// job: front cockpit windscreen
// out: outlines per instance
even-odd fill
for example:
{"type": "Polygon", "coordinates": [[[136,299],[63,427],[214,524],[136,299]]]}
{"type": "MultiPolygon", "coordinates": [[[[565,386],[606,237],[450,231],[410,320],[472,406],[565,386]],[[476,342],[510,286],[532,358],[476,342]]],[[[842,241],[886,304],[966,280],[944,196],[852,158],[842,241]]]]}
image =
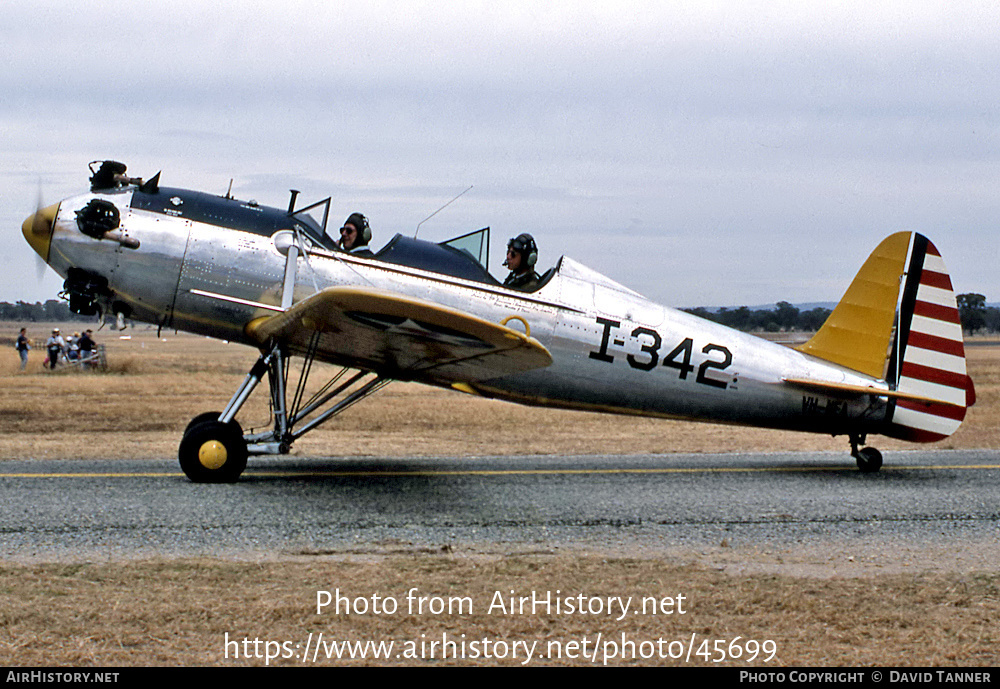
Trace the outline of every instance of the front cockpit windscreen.
{"type": "Polygon", "coordinates": [[[480,230],[468,233],[440,243],[442,245],[452,247],[468,255],[481,265],[488,268],[489,250],[489,238],[490,228],[487,227],[480,230]]]}
{"type": "Polygon", "coordinates": [[[488,228],[440,243],[435,243],[398,234],[393,237],[374,257],[378,261],[417,268],[431,272],[498,286],[498,281],[489,274],[487,269],[480,261],[480,257],[485,257],[488,244],[488,228]],[[479,240],[468,240],[474,235],[481,235],[483,246],[479,245],[479,240]]]}

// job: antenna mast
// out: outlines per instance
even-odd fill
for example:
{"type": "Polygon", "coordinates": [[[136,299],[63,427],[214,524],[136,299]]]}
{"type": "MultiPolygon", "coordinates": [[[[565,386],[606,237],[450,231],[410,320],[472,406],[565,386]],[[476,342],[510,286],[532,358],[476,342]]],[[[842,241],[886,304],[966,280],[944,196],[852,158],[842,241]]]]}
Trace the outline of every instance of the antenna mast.
{"type": "Polygon", "coordinates": [[[473,188],[473,185],[470,186],[445,204],[419,223],[416,227],[414,237],[416,239],[421,225],[425,222],[433,217],[442,210],[448,206],[473,188]]]}

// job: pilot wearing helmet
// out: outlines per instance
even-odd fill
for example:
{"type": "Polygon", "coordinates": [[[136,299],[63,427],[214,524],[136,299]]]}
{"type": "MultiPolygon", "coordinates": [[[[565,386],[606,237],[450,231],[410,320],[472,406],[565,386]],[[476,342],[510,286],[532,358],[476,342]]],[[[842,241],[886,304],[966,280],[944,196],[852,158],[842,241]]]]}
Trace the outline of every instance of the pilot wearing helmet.
{"type": "Polygon", "coordinates": [[[374,257],[374,253],[370,250],[368,245],[372,236],[371,230],[367,219],[363,214],[355,212],[348,217],[340,231],[341,237],[338,243],[338,247],[352,255],[369,258],[374,257]]]}
{"type": "Polygon", "coordinates": [[[508,241],[506,259],[503,264],[510,269],[510,273],[504,282],[504,286],[523,291],[532,291],[539,286],[540,276],[533,270],[537,260],[538,249],[534,239],[530,234],[523,233],[508,241]]]}

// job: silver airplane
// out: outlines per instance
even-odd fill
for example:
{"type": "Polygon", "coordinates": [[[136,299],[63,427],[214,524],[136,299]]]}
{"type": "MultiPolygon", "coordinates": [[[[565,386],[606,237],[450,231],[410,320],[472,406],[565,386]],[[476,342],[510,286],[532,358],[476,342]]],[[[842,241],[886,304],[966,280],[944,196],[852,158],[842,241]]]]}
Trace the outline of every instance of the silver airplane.
{"type": "Polygon", "coordinates": [[[565,256],[527,292],[505,287],[488,273],[489,227],[439,244],[398,235],[374,256],[345,253],[326,232],[330,198],[298,209],[294,189],[287,210],[158,184],[160,173],[145,181],[127,176],[125,165],[111,161],[91,163],[91,191],[36,211],[23,222],[23,234],[34,250],[65,279],[63,294],[74,312],[113,318],[120,328],[131,319],[250,345],[261,354],[224,409],[197,415],[184,431],[179,448],[180,466],[193,482],[237,481],[250,455],[287,453],[297,439],[393,380],[409,380],[523,404],[744,425],[847,436],[860,471],[878,472],[883,460],[877,448],[861,447],[871,433],[925,443],[946,438],[958,429],[976,394],[967,374],[961,326],[950,278],[938,251],[924,235],[908,232],[892,234],[877,246],[823,327],[806,343],[793,349],[660,305],[565,256]],[[249,395],[267,378],[274,425],[258,432],[244,432],[236,417],[249,395]],[[306,399],[306,382],[316,360],[340,367],[320,389],[306,399]],[[291,357],[303,359],[297,385],[288,382],[291,357]]]}

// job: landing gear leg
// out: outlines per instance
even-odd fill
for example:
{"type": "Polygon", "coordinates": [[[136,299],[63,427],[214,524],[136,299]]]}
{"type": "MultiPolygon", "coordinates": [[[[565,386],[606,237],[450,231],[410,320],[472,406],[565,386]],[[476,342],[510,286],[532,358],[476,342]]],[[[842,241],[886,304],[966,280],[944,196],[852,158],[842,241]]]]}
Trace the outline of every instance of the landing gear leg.
{"type": "Polygon", "coordinates": [[[248,455],[287,454],[295,440],[385,386],[391,381],[374,373],[359,371],[340,382],[349,369],[342,369],[308,400],[303,399],[307,381],[312,370],[318,338],[318,333],[304,357],[303,369],[290,403],[288,399],[288,355],[281,345],[275,345],[268,351],[263,349],[261,355],[223,411],[200,414],[189,423],[179,447],[180,466],[193,482],[235,482],[245,468],[248,455]],[[268,380],[274,421],[272,429],[261,433],[244,433],[235,417],[265,375],[268,380]]]}
{"type": "Polygon", "coordinates": [[[879,471],[883,463],[882,455],[875,447],[865,447],[859,449],[859,445],[864,443],[866,435],[861,435],[851,435],[850,439],[851,443],[851,454],[856,460],[859,470],[863,473],[875,473],[879,471]]]}

